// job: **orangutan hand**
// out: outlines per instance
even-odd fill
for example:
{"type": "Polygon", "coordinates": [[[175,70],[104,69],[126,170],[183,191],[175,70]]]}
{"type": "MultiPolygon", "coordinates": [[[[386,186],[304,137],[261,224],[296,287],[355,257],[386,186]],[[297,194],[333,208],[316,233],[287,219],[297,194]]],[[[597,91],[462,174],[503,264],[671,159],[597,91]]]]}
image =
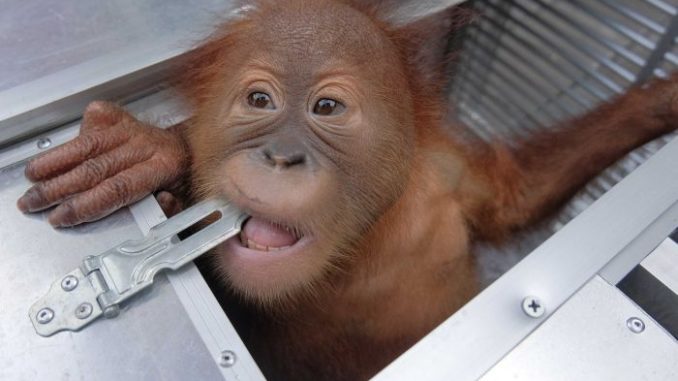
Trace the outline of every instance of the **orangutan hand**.
{"type": "MultiPolygon", "coordinates": [[[[80,134],[77,138],[38,157],[29,162],[25,171],[27,178],[36,183],[17,201],[18,208],[25,213],[37,212],[56,206],[48,215],[49,222],[56,227],[66,227],[100,219],[158,190],[171,191],[180,187],[189,166],[189,151],[181,133],[176,130],[165,130],[141,123],[118,106],[107,102],[93,102],[87,108],[83,117],[80,134]]],[[[173,208],[178,206],[169,193],[163,191],[159,199],[173,208]]]]}

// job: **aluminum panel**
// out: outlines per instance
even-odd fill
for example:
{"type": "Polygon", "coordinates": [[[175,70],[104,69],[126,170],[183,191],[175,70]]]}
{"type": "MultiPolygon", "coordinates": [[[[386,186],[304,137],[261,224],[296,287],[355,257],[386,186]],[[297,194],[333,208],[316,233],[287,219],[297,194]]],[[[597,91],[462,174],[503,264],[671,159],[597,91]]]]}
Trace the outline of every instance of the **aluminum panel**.
{"type": "Polygon", "coordinates": [[[149,1],[115,0],[102,3],[84,0],[40,1],[0,0],[0,58],[0,125],[0,146],[7,145],[25,137],[77,119],[88,102],[94,99],[101,99],[128,102],[158,90],[175,60],[200,42],[219,24],[231,16],[235,1],[203,0],[188,2],[173,0],[153,0],[149,1]]]}
{"type": "Polygon", "coordinates": [[[599,277],[595,277],[500,362],[480,379],[485,381],[524,380],[581,380],[631,380],[666,381],[678,379],[678,342],[666,332],[620,291],[599,277]],[[642,328],[630,327],[632,317],[640,319],[644,325],[642,332],[637,332],[642,328]]]}
{"type": "Polygon", "coordinates": [[[0,16],[0,74],[0,92],[52,75],[89,61],[119,54],[131,48],[135,49],[139,63],[143,61],[144,48],[160,41],[169,42],[168,47],[190,47],[201,38],[224,16],[222,12],[228,9],[230,1],[202,0],[189,2],[177,0],[118,0],[103,2],[96,2],[85,0],[63,0],[59,1],[41,0],[30,1],[14,0],[2,0],[0,16]]]}
{"type": "Polygon", "coordinates": [[[109,380],[147,380],[152,379],[175,380],[197,379],[204,380],[223,380],[213,354],[209,353],[166,278],[163,274],[149,292],[144,292],[124,307],[119,318],[99,320],[78,333],[61,333],[49,338],[40,337],[35,332],[27,315],[29,306],[47,291],[50,283],[78,266],[84,256],[104,251],[126,239],[142,237],[142,233],[127,209],[101,221],[71,229],[55,230],[47,223],[45,214],[25,216],[15,206],[17,199],[30,185],[23,175],[23,164],[0,169],[0,262],[0,277],[5,283],[0,289],[0,299],[3,303],[0,319],[0,380],[86,379],[109,380]]]}

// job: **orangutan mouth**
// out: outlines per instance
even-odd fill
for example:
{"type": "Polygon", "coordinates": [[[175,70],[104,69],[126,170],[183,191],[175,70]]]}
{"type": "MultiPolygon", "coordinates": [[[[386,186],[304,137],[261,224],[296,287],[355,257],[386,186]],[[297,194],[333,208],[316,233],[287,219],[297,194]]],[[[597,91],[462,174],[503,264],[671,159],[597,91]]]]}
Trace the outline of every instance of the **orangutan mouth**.
{"type": "Polygon", "coordinates": [[[299,233],[296,229],[283,225],[271,222],[258,217],[250,217],[243,225],[240,235],[240,243],[245,247],[249,249],[264,252],[275,252],[285,250],[290,248],[296,244],[303,238],[303,234],[299,233]]]}

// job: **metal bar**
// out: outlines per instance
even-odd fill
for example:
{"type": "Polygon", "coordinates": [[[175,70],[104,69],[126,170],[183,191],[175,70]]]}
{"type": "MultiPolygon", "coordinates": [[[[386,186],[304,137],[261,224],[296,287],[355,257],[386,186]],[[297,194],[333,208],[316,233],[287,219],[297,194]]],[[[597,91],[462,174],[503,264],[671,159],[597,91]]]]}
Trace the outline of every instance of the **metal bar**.
{"type": "Polygon", "coordinates": [[[612,50],[629,61],[640,67],[644,66],[645,60],[633,52],[614,42],[609,39],[603,38],[599,35],[600,34],[583,23],[577,20],[561,10],[542,0],[534,0],[542,7],[585,34],[592,39],[612,50]]]}
{"type": "MultiPolygon", "coordinates": [[[[588,57],[602,64],[619,76],[631,82],[635,79],[635,75],[624,67],[612,61],[606,56],[600,53],[598,49],[589,45],[585,44],[583,40],[574,38],[568,34],[566,30],[560,30],[561,33],[556,33],[556,27],[552,25],[547,24],[541,17],[520,4],[516,2],[516,7],[535,22],[548,30],[550,35],[560,39],[568,45],[588,57]]],[[[562,44],[558,44],[553,40],[553,46],[562,46],[562,44]]],[[[611,81],[616,86],[617,84],[611,81]]],[[[530,28],[537,33],[534,29],[530,28]]]]}
{"type": "Polygon", "coordinates": [[[457,88],[456,96],[460,99],[470,101],[474,106],[474,111],[479,113],[491,123],[493,135],[499,134],[509,138],[513,133],[513,128],[509,127],[509,123],[515,127],[517,125],[514,119],[507,120],[506,116],[503,111],[497,109],[497,105],[491,102],[486,102],[483,98],[484,95],[479,93],[477,89],[470,89],[470,91],[463,91],[465,90],[469,90],[468,87],[457,88]]]}
{"type": "MultiPolygon", "coordinates": [[[[494,53],[501,45],[501,39],[497,38],[492,40],[486,45],[486,49],[490,52],[494,53]]],[[[506,8],[511,8],[513,4],[510,2],[503,2],[498,6],[506,8]]],[[[504,27],[508,20],[504,19],[503,20],[499,20],[496,22],[504,27]]],[[[477,0],[474,4],[474,8],[477,10],[479,9],[481,2],[477,0]]],[[[476,26],[475,30],[479,29],[476,26]]]]}
{"type": "Polygon", "coordinates": [[[611,9],[642,26],[647,28],[661,35],[665,32],[665,28],[653,20],[626,6],[625,6],[618,1],[612,2],[608,0],[599,0],[602,4],[606,5],[610,9],[611,9]]]}
{"type": "MultiPolygon", "coordinates": [[[[464,115],[471,121],[468,125],[474,127],[480,127],[474,120],[481,120],[483,121],[480,132],[485,141],[489,141],[493,140],[499,135],[506,135],[506,132],[495,126],[502,125],[492,111],[487,109],[484,105],[479,105],[473,104],[473,108],[469,107],[463,109],[468,112],[464,115]]],[[[461,94],[461,93],[454,96],[463,104],[468,104],[465,102],[476,102],[473,97],[468,94],[461,94]]],[[[464,117],[463,113],[460,117],[464,117]]]]}
{"type": "Polygon", "coordinates": [[[664,34],[662,35],[657,43],[655,48],[651,53],[647,60],[647,62],[643,69],[638,74],[636,84],[642,83],[649,79],[659,65],[662,59],[670,50],[672,48],[674,39],[678,36],[678,18],[673,16],[664,34]]]}
{"type": "MultiPolygon", "coordinates": [[[[511,91],[511,86],[507,87],[505,82],[496,76],[496,71],[492,76],[487,78],[486,82],[490,84],[482,93],[488,95],[494,102],[508,106],[506,110],[506,117],[512,116],[516,123],[522,129],[534,130],[536,128],[543,127],[548,124],[542,122],[534,116],[532,112],[528,109],[516,99],[518,95],[511,91]],[[523,121],[526,117],[529,121],[525,125],[522,125],[523,121]]],[[[466,83],[462,83],[462,88],[470,84],[474,87],[484,80],[478,74],[473,71],[469,71],[465,73],[466,83]]]]}
{"type": "Polygon", "coordinates": [[[627,26],[614,21],[607,17],[602,15],[598,11],[591,7],[585,2],[578,0],[569,0],[573,3],[576,4],[581,8],[586,11],[589,16],[593,17],[605,25],[613,29],[642,46],[649,50],[654,50],[654,42],[648,39],[627,26]]]}
{"type": "MultiPolygon", "coordinates": [[[[0,147],[6,147],[17,141],[78,119],[89,102],[95,99],[104,99],[127,103],[159,90],[158,85],[167,78],[168,69],[180,53],[173,52],[162,56],[132,68],[129,62],[139,62],[124,54],[114,59],[92,61],[87,64],[58,73],[50,79],[44,79],[5,91],[0,93],[0,102],[4,107],[0,112],[0,147]],[[48,91],[46,87],[64,89],[58,93],[48,91]]],[[[148,57],[154,57],[151,52],[148,57]]]]}
{"type": "Polygon", "coordinates": [[[660,0],[645,0],[645,2],[666,13],[670,14],[671,16],[675,16],[677,12],[676,8],[660,0]]]}
{"type": "Polygon", "coordinates": [[[672,52],[666,52],[665,56],[664,56],[667,61],[672,64],[676,66],[678,66],[678,56],[677,56],[672,52]]]}
{"type": "Polygon", "coordinates": [[[473,110],[468,110],[468,106],[463,101],[458,103],[458,105],[460,112],[458,116],[458,120],[466,126],[471,127],[471,132],[475,134],[481,139],[487,141],[491,140],[493,135],[491,126],[487,122],[483,117],[479,115],[473,110]]]}
{"type": "MultiPolygon", "coordinates": [[[[588,81],[583,81],[577,73],[573,73],[569,67],[563,66],[558,67],[557,63],[553,62],[549,55],[545,54],[542,48],[512,33],[508,30],[498,25],[495,20],[489,17],[483,19],[488,21],[490,25],[504,32],[520,45],[522,45],[528,49],[534,55],[541,58],[542,61],[552,67],[556,67],[579,85],[586,90],[592,95],[602,100],[608,99],[609,95],[602,92],[599,88],[591,86],[588,81]]],[[[556,54],[560,54],[551,47],[550,50],[556,54]]],[[[578,65],[574,64],[572,65],[576,67],[578,65]]],[[[482,29],[482,25],[478,27],[482,29]]],[[[490,32],[485,31],[489,34],[490,32]]]]}
{"type": "MultiPolygon", "coordinates": [[[[516,53],[512,50],[503,48],[502,51],[509,55],[524,66],[529,68],[537,74],[541,79],[562,91],[562,93],[568,95],[570,99],[582,106],[582,110],[587,110],[590,106],[590,104],[581,99],[581,96],[573,93],[570,87],[561,87],[563,86],[552,79],[554,78],[542,69],[524,56],[516,53]]],[[[497,55],[495,58],[503,63],[507,67],[511,68],[512,71],[516,72],[518,71],[514,68],[500,56],[502,55],[497,55]]],[[[481,28],[476,28],[476,31],[478,31],[489,38],[491,38],[491,36],[488,32],[481,28]]],[[[478,46],[483,50],[482,48],[484,44],[478,39],[476,39],[478,46]]],[[[576,114],[580,111],[576,111],[571,113],[572,115],[576,114]]],[[[597,97],[600,99],[605,99],[601,97],[597,97]]]]}
{"type": "Polygon", "coordinates": [[[658,78],[668,78],[668,75],[664,70],[660,69],[654,69],[654,71],[652,71],[652,75],[653,75],[658,78]]]}
{"type": "MultiPolygon", "coordinates": [[[[595,79],[614,93],[619,94],[624,91],[622,87],[621,87],[615,82],[604,76],[600,73],[583,64],[566,54],[563,54],[554,49],[553,46],[558,46],[552,41],[544,37],[542,33],[529,26],[524,23],[515,21],[511,15],[496,7],[489,3],[491,8],[496,10],[503,15],[512,19],[514,25],[518,26],[522,30],[528,33],[548,47],[566,61],[580,70],[588,74],[591,78],[595,79]]],[[[535,17],[533,13],[531,17],[535,17]]],[[[571,45],[573,43],[568,41],[571,45]]]]}
{"type": "MultiPolygon", "coordinates": [[[[504,104],[509,106],[505,115],[507,117],[511,116],[518,128],[511,132],[517,133],[519,129],[521,134],[524,134],[522,130],[534,131],[536,127],[544,126],[545,125],[533,117],[529,111],[527,110],[510,96],[502,97],[492,92],[495,90],[500,91],[497,87],[498,84],[495,81],[495,86],[487,88],[483,93],[493,100],[497,104],[504,104]],[[523,118],[527,118],[531,122],[524,124],[520,123],[523,118]],[[519,112],[510,112],[511,108],[512,108],[519,112]]],[[[474,87],[482,80],[477,77],[475,73],[468,71],[465,76],[467,83],[462,84],[462,88],[474,87]]]]}
{"type": "MultiPolygon", "coordinates": [[[[507,76],[500,70],[494,70],[494,74],[501,77],[514,88],[526,95],[530,97],[535,104],[545,101],[544,108],[553,105],[559,109],[564,115],[574,115],[576,112],[571,109],[566,109],[561,102],[556,102],[550,97],[543,97],[538,100],[538,94],[545,95],[544,87],[536,81],[510,65],[498,54],[492,56],[482,48],[480,41],[476,39],[474,35],[469,35],[469,39],[473,39],[476,44],[470,44],[469,48],[465,50],[465,53],[473,58],[489,71],[499,66],[518,78],[518,81],[507,76]],[[529,86],[534,91],[529,91],[525,86],[529,86]]],[[[558,120],[562,118],[561,116],[555,116],[549,112],[549,116],[554,120],[558,120]]],[[[500,50],[505,51],[505,49],[500,50]]]]}
{"type": "Polygon", "coordinates": [[[476,112],[481,113],[485,119],[490,119],[487,121],[491,122],[492,131],[492,135],[501,135],[507,138],[513,135],[513,128],[508,128],[509,123],[515,126],[517,125],[514,119],[505,120],[507,119],[501,110],[498,110],[496,105],[491,102],[487,102],[482,99],[483,96],[472,91],[471,92],[465,91],[459,91],[458,95],[460,99],[468,100],[474,104],[474,108],[476,112]]]}

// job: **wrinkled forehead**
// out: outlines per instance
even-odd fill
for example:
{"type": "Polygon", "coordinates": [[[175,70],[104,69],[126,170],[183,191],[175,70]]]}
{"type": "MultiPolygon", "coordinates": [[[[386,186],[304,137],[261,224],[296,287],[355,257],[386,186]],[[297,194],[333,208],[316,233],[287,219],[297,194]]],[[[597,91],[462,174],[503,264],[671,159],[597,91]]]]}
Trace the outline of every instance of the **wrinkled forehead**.
{"type": "Polygon", "coordinates": [[[374,67],[379,62],[372,62],[375,57],[386,58],[393,50],[391,43],[382,31],[364,14],[342,3],[324,0],[298,0],[296,1],[279,1],[264,7],[253,15],[252,24],[256,26],[246,38],[250,39],[252,49],[251,56],[270,61],[274,65],[284,71],[316,71],[320,69],[329,69],[336,64],[362,67],[374,67]]]}

